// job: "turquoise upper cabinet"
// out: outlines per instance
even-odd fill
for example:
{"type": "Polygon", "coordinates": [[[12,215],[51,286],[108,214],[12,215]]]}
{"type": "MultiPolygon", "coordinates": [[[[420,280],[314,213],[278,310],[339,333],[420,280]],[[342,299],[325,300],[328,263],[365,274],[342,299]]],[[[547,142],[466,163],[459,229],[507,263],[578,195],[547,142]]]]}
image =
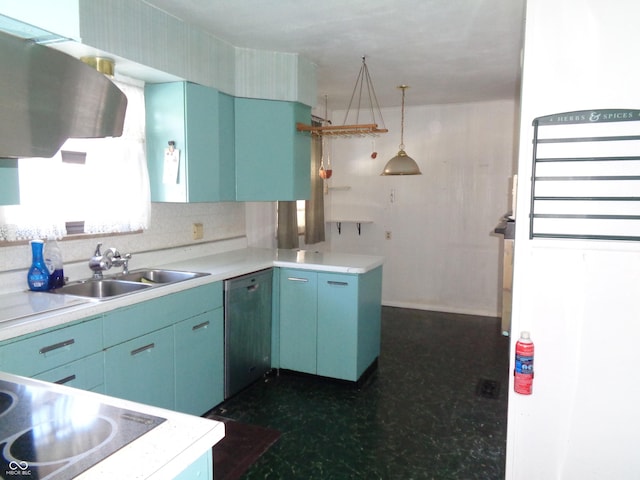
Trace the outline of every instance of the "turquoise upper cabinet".
{"type": "Polygon", "coordinates": [[[240,201],[264,201],[308,199],[310,195],[310,136],[296,130],[296,122],[310,123],[311,107],[294,102],[241,98],[235,98],[236,197],[240,201]]]}
{"type": "Polygon", "coordinates": [[[235,200],[234,127],[233,98],[214,89],[187,82],[173,82],[161,84],[148,84],[145,88],[146,120],[146,144],[152,202],[208,202],[235,200]],[[165,161],[165,152],[171,140],[180,154],[178,167],[170,160],[165,161]]]}
{"type": "Polygon", "coordinates": [[[0,205],[16,205],[20,203],[19,190],[19,186],[18,167],[17,160],[13,159],[0,159],[0,205]]]}

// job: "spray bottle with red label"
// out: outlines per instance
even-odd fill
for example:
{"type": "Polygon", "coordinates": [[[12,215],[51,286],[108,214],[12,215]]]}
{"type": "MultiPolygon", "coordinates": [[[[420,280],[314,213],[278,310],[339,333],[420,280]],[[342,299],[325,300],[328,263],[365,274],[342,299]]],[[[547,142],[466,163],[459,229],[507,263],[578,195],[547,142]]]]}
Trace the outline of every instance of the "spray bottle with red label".
{"type": "Polygon", "coordinates": [[[530,395],[532,392],[532,384],[534,373],[533,368],[534,350],[534,346],[528,331],[522,331],[519,340],[516,342],[515,351],[514,389],[517,394],[530,395]]]}

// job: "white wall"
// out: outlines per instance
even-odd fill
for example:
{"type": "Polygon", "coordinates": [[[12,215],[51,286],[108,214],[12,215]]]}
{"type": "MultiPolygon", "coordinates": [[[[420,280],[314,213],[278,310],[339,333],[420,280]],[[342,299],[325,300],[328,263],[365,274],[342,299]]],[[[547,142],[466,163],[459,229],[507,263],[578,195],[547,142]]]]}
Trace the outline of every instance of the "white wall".
{"type": "MultiPolygon", "coordinates": [[[[640,479],[640,459],[638,445],[640,390],[636,368],[637,340],[640,336],[640,246],[631,242],[622,242],[528,239],[528,223],[521,220],[516,227],[513,320],[513,333],[529,329],[536,348],[533,394],[529,396],[516,395],[510,387],[507,452],[507,478],[511,480],[640,479]]],[[[640,62],[637,52],[637,27],[640,16],[640,4],[634,0],[563,0],[528,0],[523,79],[518,204],[518,218],[526,219],[529,209],[532,121],[536,117],[553,113],[596,108],[623,108],[640,109],[640,62]]]]}
{"type": "MultiPolygon", "coordinates": [[[[499,316],[501,305],[501,237],[493,235],[493,230],[502,216],[510,209],[510,178],[513,174],[515,105],[513,100],[480,103],[409,107],[405,109],[404,141],[407,153],[418,162],[423,176],[384,177],[379,175],[388,160],[397,153],[400,140],[400,108],[382,109],[382,115],[389,132],[376,138],[333,139],[331,144],[333,175],[329,182],[330,187],[349,186],[349,190],[332,189],[326,198],[326,219],[366,219],[374,223],[363,224],[360,236],[354,224],[343,224],[340,236],[335,224],[327,225],[331,250],[382,255],[386,258],[383,273],[383,304],[394,306],[494,316],[499,316]],[[386,231],[391,231],[391,240],[384,239],[386,231]],[[376,159],[370,158],[373,150],[379,152],[376,159]],[[393,204],[390,198],[393,189],[393,204]]],[[[333,117],[340,125],[345,112],[334,112],[333,117]]]]}

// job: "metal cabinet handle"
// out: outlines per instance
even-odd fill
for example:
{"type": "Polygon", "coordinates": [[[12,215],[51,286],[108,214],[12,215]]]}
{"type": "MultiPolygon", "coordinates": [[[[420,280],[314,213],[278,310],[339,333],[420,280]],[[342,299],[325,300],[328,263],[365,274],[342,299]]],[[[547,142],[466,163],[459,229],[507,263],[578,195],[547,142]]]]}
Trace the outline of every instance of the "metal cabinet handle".
{"type": "Polygon", "coordinates": [[[194,331],[204,328],[205,328],[211,323],[208,321],[206,321],[199,324],[193,326],[192,329],[194,331]]]}
{"type": "Polygon", "coordinates": [[[41,354],[45,354],[54,350],[60,349],[73,344],[75,343],[75,339],[71,339],[51,345],[43,347],[39,350],[40,355],[41,354]]]}
{"type": "Polygon", "coordinates": [[[326,282],[330,285],[339,286],[348,286],[349,284],[348,282],[338,281],[328,281],[326,282]]]}
{"type": "Polygon", "coordinates": [[[294,277],[288,277],[287,280],[299,282],[306,282],[310,281],[306,278],[294,277]]]}
{"type": "Polygon", "coordinates": [[[247,287],[246,286],[247,291],[252,292],[258,289],[259,288],[259,284],[253,284],[255,285],[251,285],[247,287]]]}
{"type": "Polygon", "coordinates": [[[77,378],[75,374],[73,374],[54,382],[55,383],[61,385],[68,383],[76,379],[77,378]]]}
{"type": "Polygon", "coordinates": [[[130,354],[133,356],[152,349],[155,348],[155,343],[150,343],[150,344],[137,348],[131,351],[130,354]]]}

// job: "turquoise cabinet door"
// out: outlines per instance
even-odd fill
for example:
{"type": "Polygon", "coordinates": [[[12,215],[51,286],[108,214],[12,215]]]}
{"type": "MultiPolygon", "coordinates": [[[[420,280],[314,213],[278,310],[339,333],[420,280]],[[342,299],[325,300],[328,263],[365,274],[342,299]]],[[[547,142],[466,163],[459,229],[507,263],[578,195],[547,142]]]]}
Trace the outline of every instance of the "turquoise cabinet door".
{"type": "Polygon", "coordinates": [[[310,151],[311,147],[309,135],[296,130],[296,122],[309,123],[311,109],[307,106],[293,102],[243,98],[235,98],[236,199],[242,201],[266,201],[308,199],[310,195],[310,151]]]}
{"type": "Polygon", "coordinates": [[[219,145],[218,152],[218,160],[216,175],[217,180],[215,184],[219,191],[218,200],[223,201],[233,201],[236,197],[235,124],[235,106],[234,97],[218,92],[218,127],[219,125],[218,138],[219,145]]]}
{"type": "Polygon", "coordinates": [[[318,316],[317,339],[317,375],[353,381],[359,378],[357,368],[358,328],[358,275],[353,275],[318,273],[318,316]]]}
{"type": "Polygon", "coordinates": [[[317,294],[317,273],[303,270],[291,269],[280,269],[280,368],[316,374],[317,312],[318,299],[317,294]]]}
{"type": "Polygon", "coordinates": [[[174,326],[175,340],[175,409],[182,412],[200,416],[224,400],[224,329],[223,308],[214,310],[180,322],[174,326]]]}
{"type": "Polygon", "coordinates": [[[215,202],[235,199],[234,127],[233,100],[214,89],[189,82],[173,82],[161,84],[148,84],[145,88],[146,123],[146,144],[152,202],[215,202]],[[165,151],[169,141],[173,141],[180,156],[177,171],[172,171],[165,162],[165,151]]]}
{"type": "Polygon", "coordinates": [[[18,164],[16,159],[8,159],[0,158],[0,205],[16,205],[20,204],[19,185],[18,164]]]}
{"type": "Polygon", "coordinates": [[[187,184],[185,179],[186,139],[186,126],[185,83],[180,83],[150,84],[145,85],[146,134],[146,147],[151,193],[151,200],[155,202],[187,202],[187,184]],[[168,141],[174,141],[181,155],[179,167],[174,176],[169,177],[169,169],[165,177],[165,150],[168,146],[168,141]]]}
{"type": "Polygon", "coordinates": [[[173,327],[167,327],[162,329],[109,348],[105,352],[105,388],[106,394],[112,396],[169,409],[174,409],[174,387],[175,383],[174,362],[174,348],[173,327]]]}

